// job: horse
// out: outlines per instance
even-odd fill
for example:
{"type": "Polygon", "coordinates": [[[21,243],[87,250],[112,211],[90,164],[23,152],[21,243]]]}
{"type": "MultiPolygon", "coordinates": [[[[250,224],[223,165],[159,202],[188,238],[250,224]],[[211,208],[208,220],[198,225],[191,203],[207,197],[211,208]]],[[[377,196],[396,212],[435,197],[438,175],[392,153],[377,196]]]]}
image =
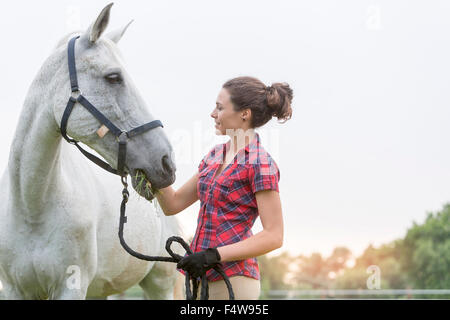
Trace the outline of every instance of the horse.
{"type": "MultiPolygon", "coordinates": [[[[125,69],[118,43],[130,24],[104,35],[110,16],[112,3],[105,7],[86,31],[74,32],[63,37],[39,70],[27,93],[10,150],[8,165],[1,178],[2,191],[0,195],[0,299],[71,299],[102,298],[121,293],[139,283],[147,299],[170,299],[183,297],[181,292],[173,293],[179,286],[180,274],[172,264],[164,262],[149,262],[134,258],[121,247],[118,236],[120,207],[122,187],[119,177],[103,170],[89,161],[61,136],[61,120],[70,92],[67,48],[68,40],[79,35],[75,51],[79,84],[84,96],[116,125],[127,130],[154,119],[125,69]]],[[[125,165],[134,189],[130,191],[127,209],[128,222],[123,236],[134,250],[153,256],[167,255],[164,248],[166,239],[171,236],[184,236],[183,227],[176,217],[167,217],[146,200],[157,200],[136,187],[137,181],[133,174],[139,170],[145,174],[145,179],[155,190],[167,187],[174,182],[176,169],[172,147],[162,128],[158,127],[128,141],[125,165]]],[[[81,142],[105,159],[112,168],[117,166],[117,142],[112,134],[98,132],[101,123],[78,103],[74,108],[67,125],[67,135],[81,142]]],[[[178,253],[182,247],[172,250],[178,253]]]]}

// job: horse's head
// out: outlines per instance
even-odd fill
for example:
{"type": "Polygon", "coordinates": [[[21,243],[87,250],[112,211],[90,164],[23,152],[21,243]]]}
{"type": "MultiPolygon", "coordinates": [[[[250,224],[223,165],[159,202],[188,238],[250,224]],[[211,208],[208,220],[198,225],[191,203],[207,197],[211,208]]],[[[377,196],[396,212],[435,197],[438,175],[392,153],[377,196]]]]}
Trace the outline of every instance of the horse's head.
{"type": "MultiPolygon", "coordinates": [[[[154,120],[146,105],[125,69],[122,60],[117,44],[129,25],[121,29],[102,36],[108,24],[112,3],[104,8],[96,20],[80,37],[76,43],[75,50],[75,57],[79,88],[83,95],[102,113],[119,128],[126,131],[154,120]]],[[[137,188],[136,173],[145,173],[144,183],[150,182],[153,189],[165,188],[175,181],[175,167],[172,147],[162,128],[158,127],[130,139],[127,144],[125,171],[131,175],[133,187],[143,196],[150,200],[153,196],[146,193],[143,188],[137,188]]],[[[101,125],[85,108],[77,104],[73,110],[68,121],[67,134],[71,137],[87,145],[103,157],[113,168],[117,168],[118,156],[118,143],[115,136],[100,129],[101,125]]],[[[58,77],[63,77],[58,95],[62,95],[58,101],[66,101],[70,95],[70,85],[66,53],[65,66],[58,77]]],[[[54,117],[59,124],[65,108],[65,102],[54,106],[54,117]]]]}

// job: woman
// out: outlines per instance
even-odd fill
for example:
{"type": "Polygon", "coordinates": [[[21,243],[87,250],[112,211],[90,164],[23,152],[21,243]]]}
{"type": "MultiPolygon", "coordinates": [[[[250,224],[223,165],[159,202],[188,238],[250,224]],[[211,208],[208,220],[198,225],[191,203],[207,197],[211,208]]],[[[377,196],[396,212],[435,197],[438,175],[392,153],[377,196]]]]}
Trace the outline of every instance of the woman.
{"type": "Polygon", "coordinates": [[[212,268],[219,263],[232,284],[236,299],[258,299],[260,292],[260,276],[256,257],[281,247],[283,240],[283,223],[278,184],[280,173],[275,162],[260,144],[260,138],[254,129],[262,126],[274,116],[281,120],[289,120],[292,114],[291,106],[293,92],[287,83],[275,83],[271,86],[267,86],[257,79],[250,77],[239,77],[226,82],[219,94],[211,117],[215,120],[216,134],[230,136],[230,140],[225,144],[218,145],[209,152],[200,163],[198,172],[179,189],[175,191],[172,187],[162,189],[157,198],[163,211],[167,215],[177,214],[200,199],[201,206],[198,218],[198,225],[190,247],[194,253],[184,257],[176,266],[196,277],[206,273],[209,284],[209,299],[228,299],[228,292],[222,277],[212,268]],[[253,236],[251,229],[259,214],[263,230],[253,236]]]}

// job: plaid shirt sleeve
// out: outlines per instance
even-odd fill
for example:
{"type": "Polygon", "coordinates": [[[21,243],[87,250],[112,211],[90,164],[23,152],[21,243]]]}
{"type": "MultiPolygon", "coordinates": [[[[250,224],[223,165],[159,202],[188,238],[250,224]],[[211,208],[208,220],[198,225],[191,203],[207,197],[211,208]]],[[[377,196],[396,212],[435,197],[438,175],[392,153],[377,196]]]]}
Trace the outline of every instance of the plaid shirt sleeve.
{"type": "Polygon", "coordinates": [[[279,192],[279,187],[278,183],[280,178],[280,173],[277,164],[270,158],[266,159],[268,160],[260,163],[254,164],[250,167],[249,174],[249,180],[251,189],[253,193],[264,190],[274,190],[279,192]]]}

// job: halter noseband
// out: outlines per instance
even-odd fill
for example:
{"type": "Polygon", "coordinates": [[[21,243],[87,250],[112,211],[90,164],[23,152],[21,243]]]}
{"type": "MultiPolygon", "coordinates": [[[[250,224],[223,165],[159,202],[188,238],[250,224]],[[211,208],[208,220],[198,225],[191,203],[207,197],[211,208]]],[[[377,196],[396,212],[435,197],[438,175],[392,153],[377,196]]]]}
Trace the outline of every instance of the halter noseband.
{"type": "Polygon", "coordinates": [[[74,144],[88,159],[104,169],[112,173],[123,177],[127,175],[125,172],[125,168],[127,141],[133,137],[155,128],[163,126],[160,120],[155,120],[128,131],[122,130],[116,126],[83,96],[78,86],[75,56],[75,43],[79,36],[70,39],[68,46],[68,61],[70,81],[72,94],[68,102],[61,121],[61,134],[70,144],[74,144]],[[112,168],[109,164],[83,149],[79,146],[78,141],[72,139],[67,136],[67,123],[70,115],[74,107],[77,102],[87,109],[99,122],[108,128],[111,133],[115,136],[119,144],[118,153],[118,160],[117,169],[112,168]]]}

